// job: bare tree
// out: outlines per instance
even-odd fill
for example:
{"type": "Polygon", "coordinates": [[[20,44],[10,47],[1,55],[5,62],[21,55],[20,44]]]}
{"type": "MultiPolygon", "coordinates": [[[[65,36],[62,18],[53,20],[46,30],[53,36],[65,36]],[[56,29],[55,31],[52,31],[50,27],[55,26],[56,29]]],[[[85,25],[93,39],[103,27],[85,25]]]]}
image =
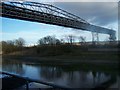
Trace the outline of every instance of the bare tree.
{"type": "Polygon", "coordinates": [[[65,42],[69,43],[69,39],[67,35],[65,35],[64,38],[65,42]]]}
{"type": "Polygon", "coordinates": [[[73,44],[75,40],[75,36],[71,35],[67,36],[69,37],[70,44],[73,44]]]}
{"type": "Polygon", "coordinates": [[[80,36],[78,37],[79,41],[82,45],[85,44],[86,40],[86,37],[80,36]]]}
{"type": "Polygon", "coordinates": [[[19,47],[23,47],[25,44],[25,40],[23,38],[19,38],[15,40],[15,45],[19,47]]]}
{"type": "Polygon", "coordinates": [[[2,42],[0,42],[0,54],[2,54],[2,42]]]}
{"type": "Polygon", "coordinates": [[[66,35],[65,37],[69,44],[70,42],[71,46],[74,42],[76,37],[73,35],[66,35]]]}
{"type": "Polygon", "coordinates": [[[60,41],[63,45],[65,42],[65,40],[64,39],[60,39],[60,41]]]}
{"type": "Polygon", "coordinates": [[[38,40],[38,45],[44,45],[45,43],[43,39],[39,39],[41,40],[38,40]]]}
{"type": "Polygon", "coordinates": [[[8,39],[7,44],[11,45],[15,45],[15,42],[11,40],[9,40],[8,39]]]}
{"type": "Polygon", "coordinates": [[[61,43],[59,39],[55,38],[55,36],[47,36],[45,37],[44,37],[39,40],[38,41],[38,45],[46,45],[44,44],[53,45],[60,44],[61,43]]]}

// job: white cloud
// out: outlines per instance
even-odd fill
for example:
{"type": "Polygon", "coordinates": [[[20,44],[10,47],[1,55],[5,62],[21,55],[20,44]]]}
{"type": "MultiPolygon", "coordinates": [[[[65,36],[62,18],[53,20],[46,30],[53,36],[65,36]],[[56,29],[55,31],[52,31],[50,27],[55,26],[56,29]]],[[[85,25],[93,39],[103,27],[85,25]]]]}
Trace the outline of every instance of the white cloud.
{"type": "Polygon", "coordinates": [[[117,19],[118,15],[118,5],[117,3],[105,2],[97,3],[99,2],[90,2],[86,3],[82,2],[73,3],[72,1],[72,3],[70,2],[66,3],[62,2],[58,2],[54,3],[54,5],[59,7],[67,11],[80,17],[92,24],[98,25],[101,26],[106,25],[112,22],[112,23],[117,21],[118,17],[117,19]],[[112,10],[112,14],[111,12],[112,10]]]}
{"type": "Polygon", "coordinates": [[[118,2],[120,0],[56,0],[54,1],[63,2],[118,2]]]}
{"type": "Polygon", "coordinates": [[[120,0],[32,0],[30,1],[41,2],[118,2],[120,0]]]}
{"type": "Polygon", "coordinates": [[[61,28],[56,29],[58,30],[54,29],[56,30],[51,30],[37,31],[33,30],[35,31],[28,31],[30,32],[26,31],[12,32],[8,33],[4,32],[0,33],[1,36],[2,34],[2,40],[6,40],[5,41],[9,39],[12,40],[16,39],[20,37],[25,39],[27,42],[25,43],[30,44],[36,44],[36,43],[40,38],[50,35],[54,35],[58,38],[62,38],[60,37],[65,34],[70,34],[73,32],[69,31],[72,29],[65,29],[67,28],[64,29],[63,27],[61,28]]]}
{"type": "MultiPolygon", "coordinates": [[[[0,33],[1,36],[2,34],[2,40],[6,40],[4,41],[10,40],[14,40],[19,38],[20,37],[25,39],[26,43],[26,45],[35,45],[40,38],[50,35],[55,35],[56,37],[57,38],[62,39],[60,38],[64,38],[65,35],[70,35],[68,34],[72,35],[70,34],[77,36],[81,36],[86,37],[87,42],[88,41],[91,41],[92,40],[92,36],[91,32],[79,30],[74,29],[74,30],[70,28],[66,28],[62,27],[63,28],[58,28],[58,30],[46,30],[48,31],[44,30],[43,32],[39,31],[28,31],[30,32],[26,31],[22,31],[14,33],[6,33],[4,32],[0,33]]],[[[105,40],[107,37],[107,35],[102,34],[98,35],[100,36],[100,40],[105,40]]]]}

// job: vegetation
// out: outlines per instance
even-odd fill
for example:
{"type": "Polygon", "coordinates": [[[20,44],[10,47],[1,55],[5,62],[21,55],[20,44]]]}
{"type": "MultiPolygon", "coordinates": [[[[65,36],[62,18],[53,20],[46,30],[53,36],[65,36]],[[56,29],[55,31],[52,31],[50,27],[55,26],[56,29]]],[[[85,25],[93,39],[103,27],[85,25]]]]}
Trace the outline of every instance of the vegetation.
{"type": "Polygon", "coordinates": [[[36,46],[28,47],[25,46],[25,40],[21,38],[15,40],[3,41],[1,42],[3,54],[11,55],[34,56],[52,56],[56,57],[60,56],[59,58],[64,57],[66,60],[66,58],[73,59],[99,59],[117,59],[118,57],[118,52],[114,51],[104,51],[104,49],[114,49],[119,47],[119,44],[115,44],[114,42],[110,42],[108,45],[107,43],[103,45],[99,44],[96,45],[91,43],[92,44],[87,43],[85,39],[86,38],[81,36],[77,37],[72,35],[67,35],[66,34],[65,39],[58,40],[55,36],[47,36],[42,38],[38,40],[38,44],[36,46]],[[76,40],[77,38],[79,42],[75,42],[76,40]],[[97,51],[97,50],[101,50],[102,51],[97,51]]]}
{"type": "Polygon", "coordinates": [[[48,36],[44,37],[39,40],[38,41],[38,45],[57,45],[61,44],[60,40],[55,38],[54,36],[48,36]]]}
{"type": "Polygon", "coordinates": [[[0,43],[0,52],[2,52],[2,43],[0,43]]]}
{"type": "Polygon", "coordinates": [[[4,41],[0,42],[0,45],[2,48],[3,53],[6,54],[17,51],[19,51],[23,50],[25,44],[25,40],[21,38],[17,39],[13,41],[12,40],[4,41]]]}

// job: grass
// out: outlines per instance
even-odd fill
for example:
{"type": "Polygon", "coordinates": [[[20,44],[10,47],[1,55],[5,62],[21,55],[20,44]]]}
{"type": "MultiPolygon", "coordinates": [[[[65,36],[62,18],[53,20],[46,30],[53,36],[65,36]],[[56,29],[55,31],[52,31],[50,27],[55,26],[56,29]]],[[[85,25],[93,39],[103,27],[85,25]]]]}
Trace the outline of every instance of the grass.
{"type": "MultiPolygon", "coordinates": [[[[105,61],[109,61],[109,63],[113,63],[117,61],[118,63],[119,59],[119,53],[116,51],[99,51],[95,50],[97,51],[88,50],[92,47],[90,45],[89,47],[83,46],[67,45],[62,45],[52,46],[54,45],[50,46],[46,45],[45,46],[41,46],[28,48],[22,51],[15,52],[3,55],[3,58],[16,59],[28,62],[49,62],[47,63],[55,62],[53,63],[60,62],[68,63],[77,62],[86,62],[91,63],[89,62],[97,63],[101,62],[105,63],[105,61]],[[96,62],[97,61],[99,62],[96,62]]],[[[98,49],[100,48],[95,48],[98,49]]],[[[104,49],[103,47],[102,49],[104,49]]]]}

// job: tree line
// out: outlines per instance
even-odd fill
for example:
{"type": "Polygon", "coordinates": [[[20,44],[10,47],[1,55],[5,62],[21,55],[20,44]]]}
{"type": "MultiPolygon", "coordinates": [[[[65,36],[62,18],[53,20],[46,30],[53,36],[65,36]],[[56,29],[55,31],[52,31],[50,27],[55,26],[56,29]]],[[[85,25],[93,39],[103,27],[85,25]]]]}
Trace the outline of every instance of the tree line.
{"type": "MultiPolygon", "coordinates": [[[[46,36],[42,38],[40,38],[37,42],[37,46],[50,45],[57,45],[70,44],[71,45],[75,43],[75,39],[76,41],[78,38],[79,42],[84,43],[85,43],[85,37],[79,36],[81,37],[77,37],[73,35],[66,35],[66,37],[65,35],[63,39],[59,39],[54,36],[46,36]]],[[[19,38],[15,40],[1,41],[0,44],[1,48],[2,46],[2,51],[5,53],[9,53],[22,50],[25,49],[26,45],[25,47],[26,42],[23,38],[19,38]]]]}
{"type": "Polygon", "coordinates": [[[67,44],[71,44],[71,45],[77,42],[76,41],[76,40],[80,42],[81,43],[85,43],[86,42],[86,38],[81,36],[78,37],[73,35],[65,35],[64,38],[60,39],[58,39],[54,36],[47,36],[42,38],[38,40],[38,45],[58,45],[67,44]]]}
{"type": "Polygon", "coordinates": [[[2,46],[2,51],[5,53],[10,53],[15,51],[19,51],[23,49],[25,44],[25,40],[23,38],[19,38],[15,40],[1,41],[0,44],[1,48],[2,46]]]}
{"type": "MultiPolygon", "coordinates": [[[[69,45],[76,45],[76,43],[81,45],[84,46],[86,45],[86,37],[81,36],[67,35],[63,36],[63,38],[61,39],[56,38],[54,35],[52,36],[46,36],[42,38],[41,38],[37,41],[37,45],[35,45],[39,47],[40,46],[53,46],[57,45],[55,46],[60,45],[58,46],[66,45],[63,47],[67,50],[66,48],[70,46],[66,46],[69,45]]],[[[2,51],[0,47],[0,52],[1,51],[5,53],[9,53],[22,50],[25,50],[26,46],[26,42],[23,38],[19,38],[15,40],[2,41],[0,42],[0,46],[1,48],[2,46],[2,51]]],[[[38,51],[39,53],[39,50],[38,51]]]]}

